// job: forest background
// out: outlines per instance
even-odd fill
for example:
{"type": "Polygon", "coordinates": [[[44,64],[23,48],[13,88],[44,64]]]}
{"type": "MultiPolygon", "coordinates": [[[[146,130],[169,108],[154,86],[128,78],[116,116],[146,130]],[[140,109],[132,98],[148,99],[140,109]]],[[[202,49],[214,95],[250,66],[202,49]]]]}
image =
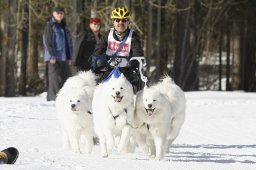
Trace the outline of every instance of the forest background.
{"type": "MultiPolygon", "coordinates": [[[[142,40],[144,52],[147,64],[146,72],[152,83],[166,74],[170,75],[181,88],[186,91],[211,90],[224,90],[228,91],[237,90],[252,92],[256,92],[256,1],[252,0],[40,0],[0,0],[0,96],[18,96],[35,95],[45,91],[46,87],[45,70],[45,64],[43,60],[43,50],[42,37],[45,24],[51,15],[53,7],[57,5],[62,5],[65,9],[65,14],[66,21],[71,30],[75,49],[74,57],[75,57],[85,29],[91,17],[99,17],[102,21],[102,26],[101,31],[103,32],[111,27],[111,23],[110,14],[113,8],[119,6],[124,6],[128,8],[132,14],[131,23],[131,27],[137,30],[142,40]]],[[[73,65],[70,67],[75,75],[76,70],[73,65]]]]}

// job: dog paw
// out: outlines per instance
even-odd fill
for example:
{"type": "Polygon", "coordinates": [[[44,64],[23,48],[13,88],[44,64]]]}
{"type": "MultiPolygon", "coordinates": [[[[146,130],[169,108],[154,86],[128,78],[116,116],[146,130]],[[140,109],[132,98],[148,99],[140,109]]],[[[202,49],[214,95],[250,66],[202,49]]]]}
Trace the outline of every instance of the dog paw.
{"type": "Polygon", "coordinates": [[[107,158],[108,156],[108,154],[106,153],[101,153],[101,157],[103,158],[107,158]]]}
{"type": "Polygon", "coordinates": [[[62,147],[64,148],[63,149],[67,151],[70,150],[70,147],[66,145],[62,147]]]}
{"type": "Polygon", "coordinates": [[[91,150],[85,150],[86,155],[87,154],[89,154],[93,151],[91,150]]]}
{"type": "Polygon", "coordinates": [[[79,153],[81,153],[79,149],[77,148],[72,148],[71,150],[75,153],[81,154],[79,153]]]}
{"type": "Polygon", "coordinates": [[[122,153],[122,149],[118,147],[117,146],[117,151],[120,153],[122,153]]]}
{"type": "Polygon", "coordinates": [[[79,151],[73,151],[77,154],[81,154],[82,153],[78,150],[79,151]]]}
{"type": "Polygon", "coordinates": [[[159,161],[163,159],[163,157],[161,156],[157,156],[156,155],[155,160],[159,161]]]}
{"type": "Polygon", "coordinates": [[[126,153],[128,152],[124,149],[120,147],[119,148],[118,146],[117,151],[122,154],[126,153]]]}
{"type": "Polygon", "coordinates": [[[123,146],[119,144],[117,147],[117,149],[119,153],[123,153],[124,151],[124,147],[123,146]]]}
{"type": "Polygon", "coordinates": [[[149,155],[151,159],[155,159],[156,156],[154,155],[149,155]]]}

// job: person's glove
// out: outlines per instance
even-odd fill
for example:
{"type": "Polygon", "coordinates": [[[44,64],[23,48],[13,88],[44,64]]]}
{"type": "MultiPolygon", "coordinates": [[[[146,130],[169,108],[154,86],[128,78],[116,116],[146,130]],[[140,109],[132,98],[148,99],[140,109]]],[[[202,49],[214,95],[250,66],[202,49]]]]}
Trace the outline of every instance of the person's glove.
{"type": "Polygon", "coordinates": [[[138,72],[139,68],[139,62],[136,60],[130,60],[129,63],[130,67],[137,72],[138,72]]]}
{"type": "Polygon", "coordinates": [[[107,61],[107,59],[106,55],[101,55],[103,56],[96,55],[98,56],[92,56],[92,61],[91,59],[92,63],[91,61],[91,67],[92,71],[96,73],[100,71],[104,71],[102,72],[106,71],[109,65],[107,61]]]}

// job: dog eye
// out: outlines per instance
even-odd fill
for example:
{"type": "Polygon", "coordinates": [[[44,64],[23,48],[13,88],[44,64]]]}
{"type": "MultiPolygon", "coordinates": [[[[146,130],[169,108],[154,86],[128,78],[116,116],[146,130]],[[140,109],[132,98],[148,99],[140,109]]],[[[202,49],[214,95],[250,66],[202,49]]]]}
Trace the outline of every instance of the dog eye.
{"type": "Polygon", "coordinates": [[[146,98],[145,101],[148,101],[146,98]]]}
{"type": "Polygon", "coordinates": [[[123,87],[119,88],[122,89],[123,89],[123,87]]]}
{"type": "Polygon", "coordinates": [[[76,101],[79,102],[80,102],[80,100],[76,101]]]}
{"type": "Polygon", "coordinates": [[[112,88],[112,90],[115,90],[115,88],[112,88]]]}
{"type": "Polygon", "coordinates": [[[153,100],[154,103],[156,100],[153,100]]]}
{"type": "Polygon", "coordinates": [[[69,101],[72,102],[72,100],[69,101]]]}

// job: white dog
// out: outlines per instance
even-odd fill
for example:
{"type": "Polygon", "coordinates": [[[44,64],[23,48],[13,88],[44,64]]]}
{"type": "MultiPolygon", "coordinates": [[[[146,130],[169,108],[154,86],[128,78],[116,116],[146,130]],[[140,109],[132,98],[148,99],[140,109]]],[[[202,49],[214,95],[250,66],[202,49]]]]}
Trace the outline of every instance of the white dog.
{"type": "Polygon", "coordinates": [[[85,141],[85,146],[84,151],[89,154],[92,150],[94,130],[92,111],[91,106],[93,94],[94,90],[96,86],[95,75],[90,71],[87,72],[81,72],[74,76],[69,78],[65,83],[61,90],[59,92],[56,99],[56,107],[58,115],[58,119],[60,123],[61,131],[62,129],[63,147],[66,149],[70,149],[75,152],[81,152],[80,143],[81,138],[85,141]]]}
{"type": "Polygon", "coordinates": [[[162,159],[165,153],[169,146],[177,136],[184,121],[185,115],[185,96],[182,90],[176,85],[172,81],[170,77],[165,77],[162,82],[155,85],[149,88],[145,87],[144,90],[138,93],[136,98],[135,119],[138,129],[139,135],[137,135],[138,143],[144,151],[148,151],[147,150],[146,144],[148,144],[150,149],[150,154],[158,160],[162,159]]]}
{"type": "Polygon", "coordinates": [[[80,71],[82,72],[78,72],[77,75],[71,77],[67,79],[59,93],[65,93],[69,94],[71,93],[67,90],[69,89],[73,89],[80,88],[80,89],[82,88],[86,90],[90,98],[94,97],[93,96],[96,85],[96,78],[95,74],[90,71],[80,71]]]}
{"type": "Polygon", "coordinates": [[[107,157],[109,153],[115,145],[115,141],[117,140],[118,150],[123,151],[127,144],[127,139],[129,139],[130,127],[127,123],[129,120],[130,116],[133,116],[134,109],[133,90],[132,86],[129,81],[125,78],[123,74],[118,78],[111,76],[110,80],[101,84],[96,87],[93,99],[92,105],[92,109],[94,116],[94,125],[96,134],[98,135],[101,149],[101,157],[107,157]]]}
{"type": "Polygon", "coordinates": [[[168,99],[171,104],[172,111],[173,117],[172,115],[171,127],[171,131],[168,137],[169,141],[169,145],[168,146],[174,141],[179,134],[181,128],[184,122],[185,118],[186,104],[186,100],[185,95],[181,88],[174,83],[171,78],[167,76],[157,85],[161,93],[166,95],[168,99]]]}

